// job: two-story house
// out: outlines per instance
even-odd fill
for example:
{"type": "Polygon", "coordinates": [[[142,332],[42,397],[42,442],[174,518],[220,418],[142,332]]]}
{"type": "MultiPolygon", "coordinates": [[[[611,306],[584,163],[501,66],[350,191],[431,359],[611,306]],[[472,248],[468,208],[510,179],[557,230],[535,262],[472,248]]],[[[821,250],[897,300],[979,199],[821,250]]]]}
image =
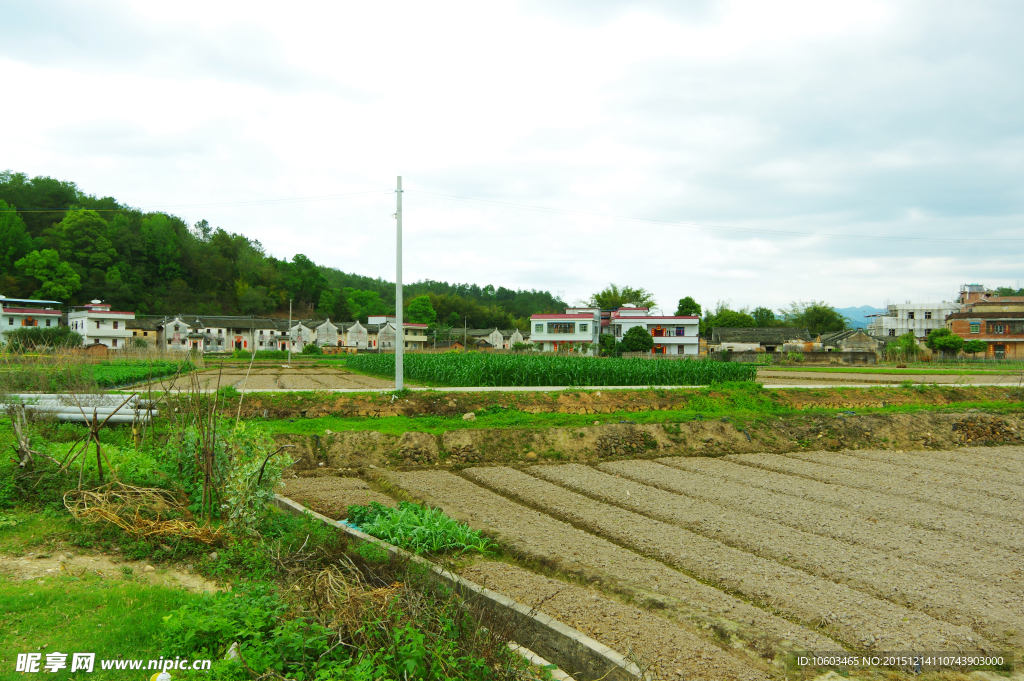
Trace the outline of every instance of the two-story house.
{"type": "Polygon", "coordinates": [[[593,312],[568,312],[564,314],[533,314],[530,319],[532,332],[531,339],[534,344],[539,345],[541,350],[547,352],[569,351],[576,352],[584,350],[589,354],[596,354],[597,347],[594,326],[600,327],[600,318],[595,316],[593,312]]]}
{"type": "Polygon", "coordinates": [[[82,336],[84,345],[97,344],[102,344],[112,349],[120,349],[126,347],[128,339],[132,337],[132,331],[126,323],[135,319],[135,313],[128,311],[112,311],[110,305],[99,300],[92,300],[89,304],[73,308],[68,315],[68,325],[74,331],[82,336]]]}
{"type": "Polygon", "coordinates": [[[699,316],[677,316],[651,315],[649,309],[623,307],[611,312],[607,328],[617,341],[621,341],[626,333],[632,328],[639,326],[653,337],[654,343],[652,350],[653,354],[686,355],[698,356],[699,352],[699,316]]]}
{"type": "Polygon", "coordinates": [[[0,308],[2,312],[0,319],[0,339],[4,336],[7,331],[23,327],[53,327],[60,326],[62,314],[59,308],[61,303],[57,301],[7,298],[0,294],[0,308]]]}

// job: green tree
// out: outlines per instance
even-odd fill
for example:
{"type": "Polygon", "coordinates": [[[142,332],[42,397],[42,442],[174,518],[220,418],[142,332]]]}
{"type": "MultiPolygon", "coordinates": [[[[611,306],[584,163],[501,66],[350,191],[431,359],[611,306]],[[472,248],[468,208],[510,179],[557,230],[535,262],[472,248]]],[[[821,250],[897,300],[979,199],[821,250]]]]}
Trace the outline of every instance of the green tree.
{"type": "Polygon", "coordinates": [[[987,352],[988,344],[984,341],[973,339],[965,343],[963,347],[963,352],[975,355],[980,352],[987,352]]]}
{"type": "Polygon", "coordinates": [[[928,335],[925,342],[927,347],[942,354],[950,353],[956,355],[963,349],[965,342],[961,337],[953,333],[947,328],[939,328],[931,331],[928,335]]]}
{"type": "Polygon", "coordinates": [[[57,251],[50,249],[45,249],[41,251],[33,251],[17,261],[14,266],[25,276],[31,278],[38,282],[38,287],[31,297],[67,301],[80,287],[80,277],[68,263],[61,261],[57,251]]]}
{"type": "Polygon", "coordinates": [[[654,340],[650,333],[642,326],[633,326],[624,334],[621,346],[623,351],[632,352],[639,352],[648,351],[654,346],[654,340]]]}
{"type": "Polygon", "coordinates": [[[417,297],[410,301],[406,309],[406,317],[408,322],[432,325],[436,322],[438,316],[431,303],[429,294],[417,297]]]}
{"type": "Polygon", "coordinates": [[[332,318],[338,322],[348,322],[356,320],[354,315],[348,298],[343,291],[336,291],[336,301],[332,313],[332,318]]]}
{"type": "Polygon", "coordinates": [[[771,309],[764,307],[758,307],[753,310],[752,316],[757,327],[762,328],[776,326],[779,324],[775,314],[771,309]]]}
{"type": "Polygon", "coordinates": [[[916,358],[921,351],[914,333],[909,331],[908,333],[903,334],[887,344],[885,348],[885,353],[888,359],[898,361],[905,361],[916,358]]]}
{"type": "Polygon", "coordinates": [[[610,334],[601,334],[599,337],[599,348],[601,356],[613,356],[616,352],[618,343],[614,335],[610,334]]]}
{"type": "Polygon", "coordinates": [[[286,262],[282,263],[284,283],[286,289],[299,304],[311,304],[319,300],[320,294],[328,284],[320,269],[306,256],[302,254],[296,254],[290,263],[286,262]]]}
{"type": "Polygon", "coordinates": [[[64,212],[80,201],[82,195],[74,183],[56,180],[52,178],[38,176],[30,180],[24,173],[7,172],[0,172],[0,198],[19,209],[30,236],[35,237],[42,235],[43,231],[63,218],[64,212]]]}
{"type": "Polygon", "coordinates": [[[324,288],[320,294],[317,309],[318,314],[324,317],[329,317],[333,314],[337,301],[338,296],[334,290],[329,288],[324,288]]]}
{"type": "Polygon", "coordinates": [[[757,326],[757,322],[749,313],[747,307],[740,310],[731,310],[726,302],[719,301],[714,312],[706,314],[701,320],[699,329],[702,335],[708,336],[714,328],[749,328],[757,326]]]}
{"type": "Polygon", "coordinates": [[[781,311],[787,325],[808,329],[812,336],[819,334],[846,330],[849,326],[850,321],[825,302],[812,302],[808,303],[793,302],[788,310],[781,311]]]}
{"type": "Polygon", "coordinates": [[[369,315],[385,315],[394,313],[394,307],[381,299],[378,291],[366,290],[357,290],[346,288],[344,292],[348,299],[353,317],[366,324],[369,315]]]}
{"type": "Polygon", "coordinates": [[[678,301],[677,309],[675,313],[678,316],[701,316],[702,312],[701,305],[695,301],[692,297],[686,296],[678,301]]]}
{"type": "Polygon", "coordinates": [[[656,303],[653,295],[642,288],[634,288],[627,286],[620,287],[614,284],[610,284],[607,288],[599,292],[592,294],[588,304],[593,307],[604,309],[618,308],[627,305],[632,305],[638,307],[653,307],[656,303]]]}
{"type": "Polygon", "coordinates": [[[23,221],[12,206],[0,199],[0,274],[13,274],[15,270],[14,263],[32,250],[33,244],[23,221]]]}

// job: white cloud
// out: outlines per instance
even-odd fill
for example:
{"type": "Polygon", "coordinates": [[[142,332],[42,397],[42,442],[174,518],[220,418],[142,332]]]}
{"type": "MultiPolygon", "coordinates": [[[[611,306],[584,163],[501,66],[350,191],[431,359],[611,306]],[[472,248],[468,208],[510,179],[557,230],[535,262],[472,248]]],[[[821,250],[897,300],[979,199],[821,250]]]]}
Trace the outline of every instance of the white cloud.
{"type": "MultiPolygon", "coordinates": [[[[1010,2],[973,6],[950,2],[702,2],[564,0],[540,3],[244,3],[46,2],[3,5],[0,74],[17,104],[4,107],[4,167],[76,181],[83,189],[141,206],[239,201],[388,189],[401,173],[410,192],[406,197],[406,276],[561,291],[572,301],[611,281],[652,289],[666,310],[681,296],[773,307],[812,297],[848,307],[922,295],[948,299],[964,280],[1010,284],[1019,277],[1022,242],[953,243],[952,238],[1021,238],[1023,140],[1018,120],[1024,93],[1016,75],[1023,53],[1014,31],[1023,12],[1010,2]],[[660,221],[803,233],[916,237],[919,241],[853,240],[714,230],[660,221]],[[415,190],[574,211],[555,213],[463,202],[416,194],[415,190]],[[625,221],[580,213],[647,217],[654,222],[625,221]]],[[[304,252],[318,262],[373,276],[393,277],[393,197],[386,195],[287,204],[178,208],[174,212],[253,236],[279,257],[304,252]]]]}

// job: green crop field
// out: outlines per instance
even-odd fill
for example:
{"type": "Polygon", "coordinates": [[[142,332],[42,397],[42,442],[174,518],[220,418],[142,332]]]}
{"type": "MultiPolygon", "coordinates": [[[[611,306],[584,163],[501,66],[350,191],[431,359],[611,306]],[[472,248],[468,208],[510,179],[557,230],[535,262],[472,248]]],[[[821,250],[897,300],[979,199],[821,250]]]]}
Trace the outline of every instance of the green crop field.
{"type": "MultiPolygon", "coordinates": [[[[580,356],[506,355],[478,353],[463,354],[448,353],[444,354],[407,354],[404,359],[404,378],[451,386],[470,387],[568,386],[639,386],[662,385],[705,385],[724,382],[755,381],[757,370],[756,365],[702,360],[651,360],[635,358],[600,358],[580,356]]],[[[383,376],[394,376],[396,357],[392,354],[366,354],[348,357],[347,368],[383,376]]]]}

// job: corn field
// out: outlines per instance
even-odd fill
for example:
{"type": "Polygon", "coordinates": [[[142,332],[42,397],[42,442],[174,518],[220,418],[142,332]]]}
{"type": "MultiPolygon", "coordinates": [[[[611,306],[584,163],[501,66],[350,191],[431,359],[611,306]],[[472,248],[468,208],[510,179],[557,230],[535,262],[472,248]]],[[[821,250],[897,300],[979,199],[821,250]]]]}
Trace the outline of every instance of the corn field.
{"type": "MultiPolygon", "coordinates": [[[[481,387],[554,386],[638,386],[661,385],[702,385],[730,381],[755,381],[757,365],[700,360],[685,360],[666,362],[624,358],[601,358],[581,356],[549,356],[473,353],[419,354],[404,355],[404,375],[406,379],[423,381],[450,386],[481,387]]],[[[347,367],[382,376],[395,376],[395,354],[362,354],[348,358],[347,367]]]]}

